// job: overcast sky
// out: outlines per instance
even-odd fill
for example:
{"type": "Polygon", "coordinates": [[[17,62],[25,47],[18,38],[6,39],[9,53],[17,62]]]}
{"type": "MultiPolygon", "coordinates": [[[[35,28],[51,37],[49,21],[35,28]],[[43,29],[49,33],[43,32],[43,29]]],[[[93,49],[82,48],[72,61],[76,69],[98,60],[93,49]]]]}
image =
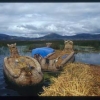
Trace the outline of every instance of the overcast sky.
{"type": "Polygon", "coordinates": [[[100,33],[100,24],[99,26],[100,20],[100,4],[99,2],[97,3],[0,3],[0,33],[4,33],[5,34],[18,36],[31,37],[38,37],[46,35],[53,32],[63,35],[73,35],[81,33],[85,33],[98,34],[100,33]]]}

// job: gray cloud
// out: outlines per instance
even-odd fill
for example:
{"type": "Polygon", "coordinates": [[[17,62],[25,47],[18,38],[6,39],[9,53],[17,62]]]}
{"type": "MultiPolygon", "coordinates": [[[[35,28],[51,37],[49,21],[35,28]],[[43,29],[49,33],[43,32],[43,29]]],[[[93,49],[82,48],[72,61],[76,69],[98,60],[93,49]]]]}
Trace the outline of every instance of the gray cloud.
{"type": "Polygon", "coordinates": [[[5,33],[11,35],[19,36],[34,37],[38,37],[43,36],[49,33],[54,32],[55,32],[62,35],[74,35],[80,33],[90,33],[92,34],[99,33],[100,27],[99,23],[100,19],[100,3],[0,3],[0,33],[5,33]]]}

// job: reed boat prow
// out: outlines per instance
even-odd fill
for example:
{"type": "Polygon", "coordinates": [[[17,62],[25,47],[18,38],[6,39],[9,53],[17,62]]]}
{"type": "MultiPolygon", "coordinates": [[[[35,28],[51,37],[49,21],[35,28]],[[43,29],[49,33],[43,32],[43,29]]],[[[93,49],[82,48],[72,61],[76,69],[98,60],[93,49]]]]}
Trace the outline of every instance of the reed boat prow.
{"type": "Polygon", "coordinates": [[[8,59],[10,58],[6,57],[4,59],[4,69],[8,71],[9,74],[11,74],[11,76],[15,78],[19,77],[19,76],[21,72],[21,70],[19,69],[13,69],[15,68],[12,69],[9,64],[8,61],[8,59]],[[14,70],[16,71],[13,71],[14,70]]]}
{"type": "Polygon", "coordinates": [[[40,63],[39,65],[38,61],[31,57],[27,56],[20,56],[17,51],[17,49],[18,48],[14,47],[10,49],[13,49],[10,51],[13,51],[9,53],[11,53],[11,56],[9,57],[5,57],[4,60],[4,73],[10,82],[11,82],[19,86],[29,86],[39,84],[43,79],[43,74],[41,70],[40,63]]]}

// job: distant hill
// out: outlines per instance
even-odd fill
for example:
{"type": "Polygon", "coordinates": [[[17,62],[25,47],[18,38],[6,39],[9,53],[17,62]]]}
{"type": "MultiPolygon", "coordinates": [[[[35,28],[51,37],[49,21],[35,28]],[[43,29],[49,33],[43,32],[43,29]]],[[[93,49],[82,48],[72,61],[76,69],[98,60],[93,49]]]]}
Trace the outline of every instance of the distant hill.
{"type": "Polygon", "coordinates": [[[87,40],[100,40],[100,34],[91,34],[87,33],[89,34],[84,33],[78,34],[74,36],[69,37],[73,39],[77,39],[80,40],[78,39],[87,40]]]}
{"type": "Polygon", "coordinates": [[[86,40],[100,40],[100,34],[97,34],[93,35],[84,33],[75,35],[73,36],[62,36],[55,33],[52,33],[50,34],[40,38],[37,39],[45,40],[49,39],[47,40],[57,40],[55,39],[59,40],[63,39],[62,40],[66,39],[65,40],[67,39],[74,40],[81,40],[79,39],[86,40]]]}
{"type": "Polygon", "coordinates": [[[0,40],[31,40],[32,38],[20,37],[7,35],[5,34],[0,34],[0,40]]]}
{"type": "Polygon", "coordinates": [[[0,40],[6,40],[10,39],[10,36],[5,34],[0,34],[0,40]]]}
{"type": "Polygon", "coordinates": [[[18,41],[29,40],[27,41],[32,40],[68,40],[66,39],[73,40],[100,40],[100,34],[93,34],[95,35],[83,33],[72,36],[62,36],[55,33],[52,33],[50,34],[43,36],[45,37],[35,38],[22,37],[12,36],[4,34],[0,34],[0,40],[20,40],[18,41]]]}
{"type": "Polygon", "coordinates": [[[59,35],[55,33],[51,33],[51,34],[46,35],[43,37],[37,38],[39,39],[46,40],[47,39],[51,40],[54,39],[52,40],[59,39],[63,39],[63,36],[59,35]]]}

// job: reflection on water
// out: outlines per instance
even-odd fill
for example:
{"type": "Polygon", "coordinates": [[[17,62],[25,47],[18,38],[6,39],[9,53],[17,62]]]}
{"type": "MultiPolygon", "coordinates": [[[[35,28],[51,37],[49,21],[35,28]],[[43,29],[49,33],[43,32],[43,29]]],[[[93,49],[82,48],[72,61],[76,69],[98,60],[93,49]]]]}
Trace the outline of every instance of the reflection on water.
{"type": "MultiPolygon", "coordinates": [[[[26,96],[24,95],[28,96],[33,95],[31,96],[38,95],[42,90],[43,92],[42,86],[47,86],[51,83],[50,82],[49,78],[46,78],[43,83],[42,85],[41,83],[41,85],[37,87],[33,87],[23,88],[24,89],[17,88],[9,84],[5,78],[3,72],[3,63],[4,57],[8,56],[10,55],[9,51],[7,47],[1,47],[0,50],[0,96],[26,96]]],[[[77,62],[81,62],[85,63],[94,64],[100,65],[100,53],[77,53],[75,56],[75,61],[77,62]]],[[[31,52],[23,52],[23,50],[27,47],[25,46],[17,46],[18,50],[20,54],[20,55],[27,56],[31,56],[31,52]]],[[[50,75],[48,74],[49,75],[45,74],[43,75],[47,77],[49,77],[50,75]]]]}

